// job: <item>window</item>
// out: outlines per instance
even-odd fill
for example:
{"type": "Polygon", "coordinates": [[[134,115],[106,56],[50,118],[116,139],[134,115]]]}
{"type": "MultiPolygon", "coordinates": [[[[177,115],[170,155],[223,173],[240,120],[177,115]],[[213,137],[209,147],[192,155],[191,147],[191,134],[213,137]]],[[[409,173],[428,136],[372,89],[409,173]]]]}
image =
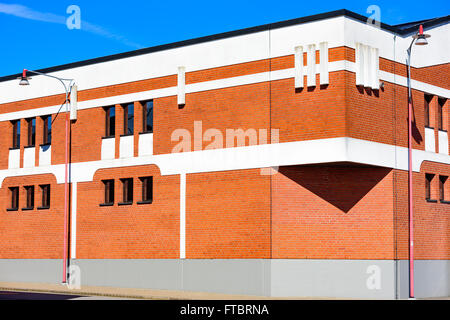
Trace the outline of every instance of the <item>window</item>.
{"type": "Polygon", "coordinates": [[[124,130],[123,134],[126,135],[130,135],[134,133],[134,105],[132,102],[124,107],[124,130]]]}
{"type": "Polygon", "coordinates": [[[138,203],[141,204],[152,203],[153,197],[153,177],[141,177],[140,180],[141,180],[142,192],[142,200],[138,203]]]}
{"type": "Polygon", "coordinates": [[[51,135],[52,117],[50,116],[47,116],[43,117],[43,143],[44,145],[51,144],[51,135]]]}
{"type": "Polygon", "coordinates": [[[26,195],[26,207],[21,210],[29,210],[34,208],[34,186],[27,186],[25,187],[26,195]]]}
{"type": "Polygon", "coordinates": [[[42,196],[41,201],[41,207],[37,208],[40,209],[46,209],[50,208],[50,185],[40,185],[41,193],[42,196]]]}
{"type": "Polygon", "coordinates": [[[425,95],[424,114],[424,123],[425,127],[430,127],[430,106],[433,96],[431,95],[425,95]]]}
{"type": "Polygon", "coordinates": [[[448,178],[447,176],[439,176],[439,188],[440,200],[441,202],[445,202],[450,199],[446,199],[446,195],[445,192],[446,182],[448,178]]]}
{"type": "Polygon", "coordinates": [[[11,205],[10,209],[7,210],[10,211],[17,211],[19,206],[19,187],[11,187],[10,189],[9,187],[11,199],[11,205]]]}
{"type": "Polygon", "coordinates": [[[34,146],[35,146],[35,136],[36,122],[36,118],[29,118],[31,119],[27,119],[28,131],[27,145],[31,147],[34,146]]]}
{"type": "Polygon", "coordinates": [[[444,118],[444,108],[446,100],[447,99],[442,98],[438,98],[438,129],[443,131],[447,130],[447,124],[444,122],[447,120],[445,116],[444,118]]]}
{"type": "Polygon", "coordinates": [[[104,205],[113,205],[114,203],[114,180],[103,180],[104,188],[104,205]]]}
{"type": "Polygon", "coordinates": [[[115,106],[105,107],[105,137],[113,137],[115,134],[115,106]]]}
{"type": "Polygon", "coordinates": [[[142,103],[144,104],[143,105],[143,132],[150,133],[154,132],[153,131],[153,100],[142,103]]]}
{"type": "Polygon", "coordinates": [[[426,174],[425,177],[425,184],[426,200],[428,201],[432,200],[431,197],[432,196],[431,191],[432,182],[434,177],[434,174],[426,174]]]}
{"type": "Polygon", "coordinates": [[[133,179],[131,178],[127,178],[125,179],[121,179],[122,183],[123,196],[122,203],[119,204],[132,204],[133,200],[133,179]]]}
{"type": "Polygon", "coordinates": [[[12,122],[13,126],[12,148],[20,148],[20,124],[21,124],[20,120],[16,120],[12,122]]]}

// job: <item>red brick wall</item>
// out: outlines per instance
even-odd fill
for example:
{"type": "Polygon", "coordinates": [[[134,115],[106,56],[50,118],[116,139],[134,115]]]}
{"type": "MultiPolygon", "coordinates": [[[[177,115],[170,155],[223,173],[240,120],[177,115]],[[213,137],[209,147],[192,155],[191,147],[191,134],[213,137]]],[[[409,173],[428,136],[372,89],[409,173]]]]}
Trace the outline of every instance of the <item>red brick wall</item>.
{"type": "Polygon", "coordinates": [[[1,186],[0,193],[0,259],[20,259],[24,258],[33,259],[60,259],[63,255],[64,197],[64,184],[56,184],[56,179],[52,174],[43,175],[15,177],[6,178],[1,186]],[[36,209],[41,205],[41,191],[39,186],[43,184],[51,184],[51,208],[47,210],[40,210],[36,209]],[[21,210],[26,206],[26,197],[24,186],[31,186],[32,184],[35,188],[35,203],[34,210],[28,211],[21,210]],[[19,210],[10,212],[5,209],[10,208],[11,200],[9,191],[9,187],[20,187],[19,204],[19,210]]]}
{"type": "Polygon", "coordinates": [[[228,258],[270,258],[270,177],[260,175],[260,169],[192,174],[187,174],[186,201],[186,258],[195,259],[228,258]]]}
{"type": "Polygon", "coordinates": [[[273,258],[314,259],[393,259],[393,214],[392,171],[386,168],[347,166],[318,166],[301,166],[281,167],[279,172],[273,178],[272,188],[273,198],[272,226],[273,258]]]}
{"type": "Polygon", "coordinates": [[[96,172],[93,182],[78,183],[77,220],[77,258],[82,259],[106,258],[154,259],[159,258],[170,259],[179,258],[179,176],[161,176],[158,168],[153,165],[112,169],[102,169],[96,172]],[[137,204],[141,199],[141,185],[138,177],[153,176],[153,204],[137,204]],[[122,202],[122,189],[121,178],[134,178],[134,194],[133,205],[118,206],[118,202],[122,202]],[[101,181],[108,179],[115,179],[115,206],[101,207],[100,204],[104,202],[104,187],[101,181]]]}

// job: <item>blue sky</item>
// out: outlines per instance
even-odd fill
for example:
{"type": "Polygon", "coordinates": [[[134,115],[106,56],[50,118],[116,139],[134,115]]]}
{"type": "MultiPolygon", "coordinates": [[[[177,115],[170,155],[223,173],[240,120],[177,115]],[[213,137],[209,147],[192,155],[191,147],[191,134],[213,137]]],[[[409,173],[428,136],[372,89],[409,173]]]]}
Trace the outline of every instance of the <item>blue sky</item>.
{"type": "Polygon", "coordinates": [[[282,0],[270,1],[266,0],[252,1],[241,0],[213,1],[161,1],[149,0],[145,1],[129,0],[125,1],[81,0],[38,1],[0,0],[0,24],[2,48],[0,52],[0,76],[18,73],[24,68],[37,69],[158,45],[223,32],[325,12],[344,8],[363,15],[369,15],[366,11],[370,5],[378,5],[381,10],[381,21],[390,24],[396,24],[436,17],[450,14],[450,2],[446,0],[421,2],[412,0],[370,1],[318,1],[282,0]],[[70,5],[77,5],[81,11],[81,30],[69,30],[64,22],[70,15],[65,12],[70,5]]]}

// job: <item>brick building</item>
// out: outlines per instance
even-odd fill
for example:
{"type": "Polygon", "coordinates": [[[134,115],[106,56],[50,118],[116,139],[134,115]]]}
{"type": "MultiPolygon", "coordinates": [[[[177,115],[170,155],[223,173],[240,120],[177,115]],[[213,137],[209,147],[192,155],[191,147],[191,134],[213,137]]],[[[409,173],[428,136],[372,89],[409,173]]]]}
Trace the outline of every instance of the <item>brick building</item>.
{"type": "Polygon", "coordinates": [[[277,296],[302,296],[374,298],[408,298],[408,101],[406,51],[420,23],[431,37],[427,46],[414,46],[411,61],[413,109],[413,183],[415,288],[417,297],[450,296],[450,196],[449,115],[450,77],[449,16],[397,26],[367,24],[367,18],[342,10],[40,70],[55,76],[74,79],[78,87],[77,119],[70,122],[70,197],[65,199],[65,112],[58,112],[65,99],[56,80],[34,75],[29,87],[18,86],[17,75],[0,78],[0,281],[59,283],[62,279],[64,250],[69,258],[69,266],[79,266],[82,284],[277,296]],[[65,203],[69,209],[66,234],[64,230],[65,203]]]}

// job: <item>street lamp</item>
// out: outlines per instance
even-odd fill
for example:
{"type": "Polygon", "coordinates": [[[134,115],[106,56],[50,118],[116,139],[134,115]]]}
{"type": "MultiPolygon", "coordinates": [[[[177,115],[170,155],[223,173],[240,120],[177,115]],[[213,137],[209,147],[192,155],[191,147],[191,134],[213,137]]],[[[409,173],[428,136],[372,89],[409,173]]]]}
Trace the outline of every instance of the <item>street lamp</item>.
{"type": "Polygon", "coordinates": [[[408,166],[409,196],[408,204],[409,214],[409,297],[414,299],[414,232],[413,228],[414,224],[413,217],[413,193],[412,160],[412,105],[411,82],[411,74],[410,70],[411,56],[411,52],[413,44],[420,45],[427,45],[428,43],[427,39],[431,36],[423,33],[423,26],[420,25],[418,33],[414,35],[410,45],[407,50],[408,76],[408,135],[409,136],[408,143],[408,152],[409,162],[408,166]]]}
{"type": "MultiPolygon", "coordinates": [[[[76,104],[77,99],[76,95],[77,93],[76,86],[73,79],[67,79],[61,78],[47,74],[36,71],[24,69],[22,75],[19,79],[20,79],[19,85],[24,86],[29,85],[29,80],[32,79],[27,76],[27,72],[52,78],[58,80],[63,84],[65,91],[65,102],[64,102],[66,110],[65,133],[65,192],[64,215],[64,239],[63,262],[63,283],[67,283],[67,251],[68,225],[67,227],[68,219],[68,201],[69,197],[68,174],[68,166],[69,158],[68,160],[69,148],[68,144],[69,138],[69,121],[68,98],[70,93],[71,99],[76,104]]],[[[76,110],[76,105],[71,108],[76,110]]]]}

